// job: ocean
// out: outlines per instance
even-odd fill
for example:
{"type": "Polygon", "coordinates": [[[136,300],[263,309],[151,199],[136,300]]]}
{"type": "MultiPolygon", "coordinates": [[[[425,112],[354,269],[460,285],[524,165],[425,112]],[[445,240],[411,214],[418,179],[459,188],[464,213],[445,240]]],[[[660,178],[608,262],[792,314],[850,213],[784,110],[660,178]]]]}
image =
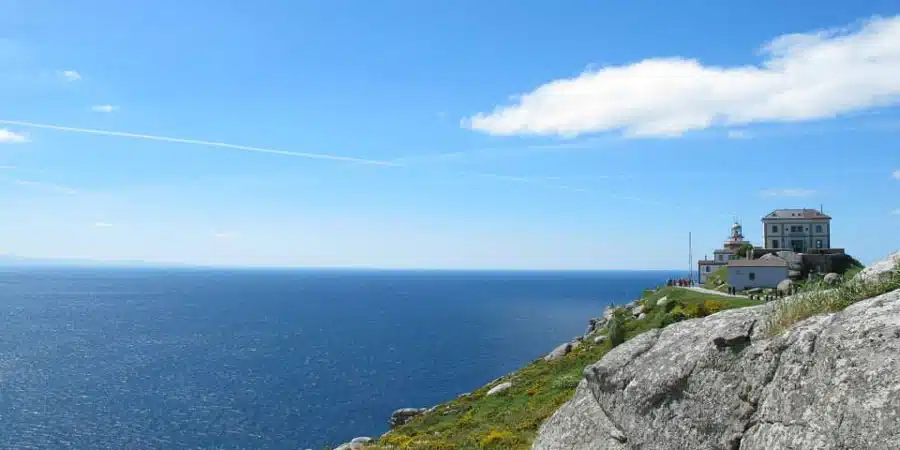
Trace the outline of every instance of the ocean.
{"type": "Polygon", "coordinates": [[[475,389],[534,360],[587,328],[587,319],[599,315],[607,304],[629,301],[674,274],[663,272],[498,272],[44,268],[0,268],[0,449],[319,449],[363,435],[376,436],[386,431],[390,412],[401,407],[429,407],[475,389]]]}

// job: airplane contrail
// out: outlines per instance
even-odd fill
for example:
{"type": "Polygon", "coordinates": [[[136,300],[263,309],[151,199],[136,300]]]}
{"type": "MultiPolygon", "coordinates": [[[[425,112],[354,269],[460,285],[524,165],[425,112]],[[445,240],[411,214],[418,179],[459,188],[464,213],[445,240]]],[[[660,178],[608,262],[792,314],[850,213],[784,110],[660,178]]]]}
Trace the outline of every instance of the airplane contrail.
{"type": "Polygon", "coordinates": [[[232,144],[220,142],[142,134],[137,133],[105,130],[72,127],[21,121],[0,119],[0,124],[14,125],[24,127],[54,130],[58,131],[148,140],[214,147],[253,152],[305,158],[350,162],[360,164],[397,167],[403,165],[393,162],[327,154],[299,152],[232,144]]]}

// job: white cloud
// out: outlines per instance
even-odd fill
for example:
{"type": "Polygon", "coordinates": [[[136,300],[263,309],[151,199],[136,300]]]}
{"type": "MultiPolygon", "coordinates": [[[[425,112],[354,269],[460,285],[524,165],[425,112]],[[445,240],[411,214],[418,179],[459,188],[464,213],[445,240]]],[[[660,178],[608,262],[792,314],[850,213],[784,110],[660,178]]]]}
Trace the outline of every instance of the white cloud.
{"type": "Polygon", "coordinates": [[[900,180],[900,169],[896,170],[894,170],[892,174],[893,178],[900,180]]]}
{"type": "Polygon", "coordinates": [[[9,144],[22,143],[26,143],[30,141],[26,135],[14,132],[5,128],[0,128],[0,144],[8,143],[9,144]]]}
{"type": "Polygon", "coordinates": [[[232,231],[227,231],[223,232],[217,232],[213,234],[213,237],[220,239],[231,239],[239,237],[240,235],[239,233],[232,231]]]}
{"type": "Polygon", "coordinates": [[[91,107],[91,110],[95,112],[106,113],[110,113],[115,111],[119,109],[119,107],[114,105],[106,104],[102,104],[104,105],[95,105],[91,107]]]}
{"type": "Polygon", "coordinates": [[[751,135],[745,131],[739,130],[732,130],[728,131],[727,136],[730,139],[748,139],[752,136],[751,135]]]}
{"type": "Polygon", "coordinates": [[[729,67],[705,66],[695,59],[677,57],[648,59],[629,65],[589,70],[573,78],[551,81],[528,93],[513,97],[511,104],[463,120],[463,126],[496,135],[549,135],[574,136],[584,133],[620,130],[626,135],[667,137],[720,125],[740,125],[764,122],[787,122],[832,118],[842,113],[900,104],[900,16],[875,19],[839,29],[778,36],[760,50],[765,58],[761,64],[729,67]]]}
{"type": "Polygon", "coordinates": [[[7,179],[12,183],[20,186],[57,193],[68,195],[77,195],[78,191],[72,188],[60,185],[49,183],[27,180],[7,179]]]}
{"type": "Polygon", "coordinates": [[[96,228],[108,228],[113,227],[113,224],[106,222],[99,221],[101,222],[96,222],[92,225],[96,228]]]}
{"type": "Polygon", "coordinates": [[[60,74],[65,80],[70,82],[77,81],[83,79],[79,72],[70,69],[66,70],[60,72],[60,74]]]}
{"type": "Polygon", "coordinates": [[[799,188],[788,188],[784,189],[767,189],[762,191],[763,196],[778,197],[809,197],[815,195],[816,191],[815,190],[799,188]]]}

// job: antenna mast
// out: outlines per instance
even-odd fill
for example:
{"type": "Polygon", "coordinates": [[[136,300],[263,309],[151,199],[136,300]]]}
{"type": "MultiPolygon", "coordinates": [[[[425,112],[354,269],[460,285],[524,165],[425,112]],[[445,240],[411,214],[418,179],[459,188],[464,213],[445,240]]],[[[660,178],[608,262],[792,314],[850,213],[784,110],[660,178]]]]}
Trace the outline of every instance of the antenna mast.
{"type": "Polygon", "coordinates": [[[689,234],[689,279],[693,281],[693,271],[692,252],[692,235],[690,231],[689,234]]]}

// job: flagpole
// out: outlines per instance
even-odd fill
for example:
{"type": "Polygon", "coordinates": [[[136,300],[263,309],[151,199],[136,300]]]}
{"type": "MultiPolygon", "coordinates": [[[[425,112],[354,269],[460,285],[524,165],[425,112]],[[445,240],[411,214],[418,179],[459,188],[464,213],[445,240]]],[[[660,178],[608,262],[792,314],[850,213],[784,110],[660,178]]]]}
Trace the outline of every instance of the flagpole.
{"type": "Polygon", "coordinates": [[[692,235],[690,231],[689,234],[689,279],[693,281],[693,270],[692,251],[692,235]]]}

